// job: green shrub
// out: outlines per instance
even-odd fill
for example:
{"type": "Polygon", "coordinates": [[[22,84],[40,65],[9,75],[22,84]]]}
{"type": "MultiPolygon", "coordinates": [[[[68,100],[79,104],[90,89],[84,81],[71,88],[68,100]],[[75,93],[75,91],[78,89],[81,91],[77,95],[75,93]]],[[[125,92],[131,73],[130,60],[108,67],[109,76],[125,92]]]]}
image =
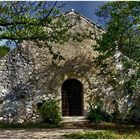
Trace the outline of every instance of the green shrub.
{"type": "Polygon", "coordinates": [[[113,117],[109,114],[101,109],[101,106],[94,106],[93,104],[89,103],[89,112],[87,114],[87,118],[89,121],[98,123],[102,121],[109,122],[107,121],[112,121],[112,119],[113,117]]]}
{"type": "Polygon", "coordinates": [[[125,125],[125,128],[123,125],[119,125],[119,127],[115,127],[112,129],[108,128],[111,130],[105,129],[107,130],[102,130],[102,128],[99,129],[101,130],[94,130],[82,132],[78,131],[80,132],[69,133],[62,135],[65,137],[63,138],[70,139],[140,139],[139,127],[135,127],[135,125],[125,125]]]}
{"type": "Polygon", "coordinates": [[[59,110],[58,104],[59,102],[55,100],[50,99],[46,101],[44,101],[41,103],[39,103],[37,104],[39,112],[42,117],[44,121],[45,122],[49,124],[53,124],[58,125],[61,120],[61,116],[59,110]]]}
{"type": "Polygon", "coordinates": [[[89,121],[98,123],[99,122],[102,120],[103,120],[103,118],[102,114],[98,113],[100,112],[100,108],[98,108],[94,109],[90,107],[89,111],[87,115],[87,118],[89,121]]]}
{"type": "Polygon", "coordinates": [[[12,124],[6,123],[0,123],[0,129],[22,129],[20,128],[25,129],[32,129],[36,128],[34,129],[38,128],[36,129],[43,128],[58,128],[58,126],[52,124],[52,125],[44,123],[10,123],[12,124]]]}
{"type": "Polygon", "coordinates": [[[4,46],[0,46],[0,58],[4,57],[10,50],[10,47],[4,46]]]}
{"type": "Polygon", "coordinates": [[[92,132],[82,132],[84,133],[80,132],[68,134],[65,134],[64,136],[65,138],[76,139],[116,139],[120,138],[120,135],[115,133],[116,132],[110,131],[92,131],[94,132],[90,131],[92,132]]]}

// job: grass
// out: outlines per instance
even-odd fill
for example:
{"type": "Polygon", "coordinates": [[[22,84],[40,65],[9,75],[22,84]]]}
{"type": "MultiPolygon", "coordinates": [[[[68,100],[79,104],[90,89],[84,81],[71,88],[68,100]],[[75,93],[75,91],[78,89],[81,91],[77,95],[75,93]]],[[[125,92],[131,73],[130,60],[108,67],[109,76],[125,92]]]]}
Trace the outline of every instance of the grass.
{"type": "Polygon", "coordinates": [[[8,124],[4,123],[0,123],[0,129],[21,129],[21,128],[25,129],[36,128],[41,128],[39,129],[44,128],[56,128],[61,127],[59,125],[55,125],[43,123],[24,123],[22,124],[18,123],[8,124]]]}
{"type": "Polygon", "coordinates": [[[140,126],[138,125],[126,125],[128,124],[124,125],[111,123],[107,123],[105,124],[95,124],[93,127],[92,126],[90,130],[85,132],[81,132],[65,134],[64,135],[63,134],[64,138],[71,139],[137,139],[139,138],[140,140],[140,126]]]}
{"type": "MultiPolygon", "coordinates": [[[[72,139],[135,139],[139,138],[140,140],[140,125],[130,125],[126,124],[108,123],[101,123],[97,124],[93,124],[85,127],[86,128],[86,132],[82,132],[72,133],[65,134],[64,133],[63,138],[72,139]]],[[[0,129],[28,129],[37,128],[41,129],[48,128],[64,128],[60,125],[55,126],[57,125],[51,125],[44,123],[31,123],[17,124],[19,123],[13,124],[4,124],[0,123],[0,129]]]]}
{"type": "Polygon", "coordinates": [[[76,139],[136,139],[140,138],[140,133],[139,131],[135,131],[132,133],[118,133],[116,130],[116,132],[112,130],[98,130],[96,131],[82,132],[67,134],[64,135],[65,138],[76,139]]]}

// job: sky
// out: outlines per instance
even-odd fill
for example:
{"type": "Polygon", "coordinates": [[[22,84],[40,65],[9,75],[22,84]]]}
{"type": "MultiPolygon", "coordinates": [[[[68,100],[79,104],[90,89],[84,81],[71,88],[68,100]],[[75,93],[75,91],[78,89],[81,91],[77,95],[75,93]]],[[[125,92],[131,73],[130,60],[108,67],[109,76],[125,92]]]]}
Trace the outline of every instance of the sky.
{"type": "Polygon", "coordinates": [[[92,21],[102,26],[102,24],[100,18],[95,15],[95,13],[98,9],[99,11],[99,6],[103,4],[103,2],[101,1],[67,1],[66,4],[62,10],[63,12],[72,10],[73,9],[81,14],[92,21]]]}
{"type": "MultiPolygon", "coordinates": [[[[73,9],[78,12],[82,15],[94,22],[101,26],[102,26],[101,20],[95,15],[95,12],[100,8],[98,7],[104,3],[100,1],[66,1],[65,3],[67,4],[62,8],[62,12],[64,13],[68,11],[71,11],[73,9]]],[[[5,43],[4,39],[3,41],[0,41],[0,45],[4,45],[5,43]]]]}

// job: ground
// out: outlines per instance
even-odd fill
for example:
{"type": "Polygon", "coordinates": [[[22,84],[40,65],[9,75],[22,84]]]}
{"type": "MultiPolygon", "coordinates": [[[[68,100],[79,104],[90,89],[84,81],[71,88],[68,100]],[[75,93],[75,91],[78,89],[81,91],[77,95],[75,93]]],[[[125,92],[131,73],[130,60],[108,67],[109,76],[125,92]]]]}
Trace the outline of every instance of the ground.
{"type": "Polygon", "coordinates": [[[56,129],[52,128],[54,129],[12,129],[0,130],[0,139],[22,139],[20,138],[25,139],[40,139],[53,138],[51,139],[56,138],[64,138],[64,136],[62,135],[75,132],[81,132],[90,130],[88,129],[64,129],[54,128],[56,129]]]}
{"type": "Polygon", "coordinates": [[[29,127],[29,126],[26,128],[22,126],[14,128],[12,124],[12,126],[11,129],[8,125],[8,127],[0,127],[0,139],[50,139],[48,138],[54,139],[67,138],[78,139],[76,138],[83,139],[91,139],[89,138],[95,139],[99,138],[108,139],[108,138],[113,139],[123,139],[121,138],[130,139],[134,139],[139,138],[140,140],[140,125],[129,124],[111,123],[101,123],[97,124],[95,123],[93,124],[84,125],[82,124],[75,125],[77,124],[71,125],[64,125],[57,128],[48,128],[44,125],[47,128],[38,128],[42,126],[40,125],[41,126],[29,127]]]}

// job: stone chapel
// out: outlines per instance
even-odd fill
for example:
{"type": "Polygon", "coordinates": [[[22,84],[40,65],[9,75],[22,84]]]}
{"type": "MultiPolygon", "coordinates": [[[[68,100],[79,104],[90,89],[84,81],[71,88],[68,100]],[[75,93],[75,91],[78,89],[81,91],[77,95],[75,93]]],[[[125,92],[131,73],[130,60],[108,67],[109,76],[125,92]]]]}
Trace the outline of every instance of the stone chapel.
{"type": "MultiPolygon", "coordinates": [[[[57,44],[52,43],[52,47],[55,51],[59,51],[64,58],[62,61],[54,60],[52,64],[52,56],[49,52],[48,47],[39,47],[35,46],[33,42],[29,41],[23,42],[21,45],[22,56],[19,52],[17,48],[14,49],[1,59],[0,60],[0,122],[12,123],[15,122],[21,123],[26,122],[40,122],[41,120],[40,116],[37,111],[37,104],[43,100],[47,100],[50,98],[56,98],[60,100],[59,106],[62,117],[78,117],[85,116],[87,112],[89,106],[88,102],[91,100],[101,101],[103,108],[109,112],[113,112],[115,107],[114,102],[114,98],[120,98],[119,110],[123,117],[127,117],[126,102],[130,102],[126,97],[124,101],[124,96],[122,96],[121,92],[114,91],[111,85],[106,82],[106,78],[101,74],[100,70],[95,67],[94,60],[97,56],[99,52],[95,52],[90,45],[96,44],[95,39],[85,39],[80,42],[75,40],[66,42],[63,44],[57,44]]],[[[88,29],[96,36],[101,36],[105,31],[104,29],[96,24],[77,12],[71,11],[66,14],[70,16],[71,20],[76,20],[76,24],[70,29],[72,33],[77,32],[82,32],[88,29]],[[79,16],[78,20],[74,17],[79,16]]]]}

